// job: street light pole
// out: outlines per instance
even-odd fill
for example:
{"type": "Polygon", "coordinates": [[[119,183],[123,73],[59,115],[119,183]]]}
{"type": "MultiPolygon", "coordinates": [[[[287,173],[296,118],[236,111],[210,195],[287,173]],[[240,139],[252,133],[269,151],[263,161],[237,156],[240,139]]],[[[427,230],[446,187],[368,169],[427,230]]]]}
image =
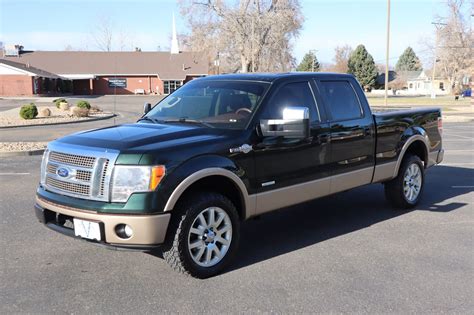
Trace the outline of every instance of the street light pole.
{"type": "Polygon", "coordinates": [[[436,28],[436,32],[434,56],[432,72],[431,85],[431,98],[434,99],[436,98],[435,86],[434,85],[435,76],[437,59],[437,54],[439,39],[439,31],[441,27],[442,26],[446,26],[447,24],[446,23],[436,22],[432,22],[432,23],[436,28]]]}
{"type": "Polygon", "coordinates": [[[389,54],[390,34],[390,0],[387,0],[387,22],[386,49],[386,55],[385,76],[385,100],[384,102],[386,107],[388,104],[388,91],[389,71],[389,54]]]}

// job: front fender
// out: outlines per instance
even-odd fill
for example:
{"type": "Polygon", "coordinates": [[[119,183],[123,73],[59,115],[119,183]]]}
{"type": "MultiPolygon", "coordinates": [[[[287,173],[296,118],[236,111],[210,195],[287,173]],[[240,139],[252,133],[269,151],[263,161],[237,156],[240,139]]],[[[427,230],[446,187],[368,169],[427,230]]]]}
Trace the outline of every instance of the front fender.
{"type": "Polygon", "coordinates": [[[245,170],[237,165],[231,160],[225,157],[214,155],[203,155],[189,160],[176,167],[173,172],[168,175],[166,180],[160,185],[159,192],[165,203],[163,210],[164,212],[173,210],[177,202],[186,189],[200,179],[211,176],[222,176],[232,181],[240,192],[245,208],[245,213],[248,215],[254,212],[255,203],[249,195],[249,181],[248,176],[245,170]]]}

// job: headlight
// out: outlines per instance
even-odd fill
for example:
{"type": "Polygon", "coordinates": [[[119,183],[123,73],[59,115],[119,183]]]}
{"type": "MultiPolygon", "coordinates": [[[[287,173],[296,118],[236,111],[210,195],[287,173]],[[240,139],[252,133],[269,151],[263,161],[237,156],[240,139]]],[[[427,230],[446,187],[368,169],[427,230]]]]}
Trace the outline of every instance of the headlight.
{"type": "Polygon", "coordinates": [[[49,150],[47,149],[46,148],[43,154],[41,165],[40,183],[43,185],[45,184],[47,168],[49,154],[49,150]]]}
{"type": "Polygon", "coordinates": [[[125,166],[119,165],[114,167],[112,182],[112,202],[126,202],[131,194],[137,192],[145,192],[154,190],[158,185],[165,174],[165,167],[160,165],[161,166],[125,166]]]}

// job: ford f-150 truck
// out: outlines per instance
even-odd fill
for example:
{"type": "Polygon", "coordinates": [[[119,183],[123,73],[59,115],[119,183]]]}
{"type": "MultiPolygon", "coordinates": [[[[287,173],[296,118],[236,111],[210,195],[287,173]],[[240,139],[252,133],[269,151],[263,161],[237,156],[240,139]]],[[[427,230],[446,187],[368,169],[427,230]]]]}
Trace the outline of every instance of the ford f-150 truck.
{"type": "Polygon", "coordinates": [[[48,227],[60,233],[113,248],[149,251],[159,248],[165,259],[175,270],[199,278],[205,278],[217,274],[233,260],[239,243],[239,226],[242,221],[268,212],[371,183],[384,183],[387,199],[397,208],[412,208],[420,201],[425,181],[425,170],[443,160],[441,113],[439,109],[426,109],[373,113],[359,84],[353,76],[341,74],[288,73],[284,74],[242,74],[211,76],[191,81],[155,105],[145,104],[145,114],[138,122],[76,133],[50,142],[44,154],[41,166],[41,178],[36,197],[35,210],[37,218],[48,227]]]}

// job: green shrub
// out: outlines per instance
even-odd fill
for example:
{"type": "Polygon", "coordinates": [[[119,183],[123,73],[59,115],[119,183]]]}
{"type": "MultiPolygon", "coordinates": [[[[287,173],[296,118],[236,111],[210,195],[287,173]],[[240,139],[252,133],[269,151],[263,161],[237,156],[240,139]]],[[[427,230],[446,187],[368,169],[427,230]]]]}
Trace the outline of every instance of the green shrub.
{"type": "Polygon", "coordinates": [[[66,99],[62,98],[61,98],[54,100],[54,101],[57,108],[60,108],[60,103],[65,102],[67,103],[66,99]]]}
{"type": "Polygon", "coordinates": [[[86,101],[82,100],[83,101],[79,101],[76,105],[77,107],[82,108],[90,109],[91,107],[90,103],[86,101]]]}
{"type": "Polygon", "coordinates": [[[20,117],[24,119],[31,119],[35,118],[38,114],[38,111],[36,105],[33,103],[29,103],[31,104],[24,105],[21,107],[20,112],[20,117]]]}

